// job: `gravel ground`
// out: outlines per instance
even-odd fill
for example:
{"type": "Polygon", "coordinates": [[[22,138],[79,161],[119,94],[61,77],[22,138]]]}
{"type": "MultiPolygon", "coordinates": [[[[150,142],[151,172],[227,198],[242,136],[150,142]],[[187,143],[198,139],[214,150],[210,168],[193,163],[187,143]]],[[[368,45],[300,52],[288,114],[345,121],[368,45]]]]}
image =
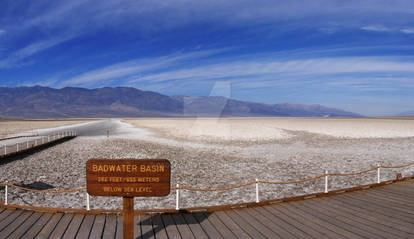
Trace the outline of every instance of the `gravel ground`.
{"type": "MultiPolygon", "coordinates": [[[[14,184],[29,184],[35,182],[42,182],[52,185],[56,189],[71,189],[85,186],[85,162],[91,158],[161,158],[170,159],[172,166],[172,185],[178,185],[199,188],[214,188],[241,184],[254,180],[285,181],[296,180],[322,174],[326,169],[331,173],[341,173],[361,171],[378,165],[398,165],[414,162],[414,138],[350,138],[336,137],[300,131],[284,131],[291,136],[285,139],[263,140],[223,140],[223,141],[197,138],[198,144],[191,144],[187,141],[179,141],[174,137],[157,140],[161,135],[144,137],[143,139],[129,138],[80,137],[12,162],[0,165],[0,182],[7,180],[14,184]]],[[[54,194],[33,193],[14,189],[10,191],[9,203],[38,206],[84,208],[86,199],[85,192],[54,194]]],[[[252,185],[245,188],[222,192],[181,192],[180,207],[216,205],[241,202],[254,201],[256,188],[252,185]]],[[[323,191],[323,178],[312,182],[295,185],[260,185],[260,199],[277,198],[323,191]]],[[[330,178],[328,186],[331,190],[376,182],[376,171],[359,176],[330,178]]],[[[135,198],[136,209],[175,208],[175,191],[167,197],[159,198],[135,198]]],[[[121,208],[122,202],[121,198],[103,197],[91,197],[91,208],[121,208]]],[[[396,172],[401,172],[405,176],[414,175],[414,166],[399,170],[385,169],[381,171],[383,180],[395,178],[396,172]]],[[[3,200],[3,192],[0,199],[3,200]]]]}

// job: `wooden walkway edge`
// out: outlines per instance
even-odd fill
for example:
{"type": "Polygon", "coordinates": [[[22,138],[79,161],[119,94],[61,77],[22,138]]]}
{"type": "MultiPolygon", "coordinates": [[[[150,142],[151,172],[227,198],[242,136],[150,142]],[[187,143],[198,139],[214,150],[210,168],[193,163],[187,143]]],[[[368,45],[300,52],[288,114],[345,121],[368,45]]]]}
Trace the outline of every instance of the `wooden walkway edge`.
{"type": "MultiPolygon", "coordinates": [[[[384,184],[373,187],[341,193],[331,193],[324,197],[312,197],[308,199],[299,198],[285,202],[281,201],[276,201],[272,204],[247,207],[199,212],[160,213],[140,214],[135,215],[134,229],[136,238],[414,238],[414,179],[410,178],[390,184],[384,184]]],[[[122,238],[122,217],[115,213],[84,213],[38,212],[30,210],[7,207],[0,205],[0,238],[122,238]]]]}
{"type": "Polygon", "coordinates": [[[23,142],[18,143],[20,147],[15,144],[13,145],[6,145],[0,146],[0,160],[4,160],[0,162],[0,163],[4,161],[4,162],[17,156],[28,154],[41,150],[60,143],[74,138],[77,136],[73,135],[67,135],[65,136],[61,136],[57,138],[52,139],[42,143],[41,139],[39,140],[40,142],[36,144],[34,140],[23,142]],[[3,149],[7,148],[7,150],[6,151],[3,149]]]}

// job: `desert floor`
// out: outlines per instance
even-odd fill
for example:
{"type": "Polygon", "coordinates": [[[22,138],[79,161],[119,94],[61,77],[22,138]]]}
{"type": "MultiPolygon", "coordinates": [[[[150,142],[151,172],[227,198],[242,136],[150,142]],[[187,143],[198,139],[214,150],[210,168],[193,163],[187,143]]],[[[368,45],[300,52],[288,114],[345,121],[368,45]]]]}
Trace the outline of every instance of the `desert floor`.
{"type": "MultiPolygon", "coordinates": [[[[110,137],[102,136],[81,136],[69,141],[15,161],[0,165],[0,180],[22,185],[37,182],[47,183],[58,189],[71,189],[85,186],[85,162],[91,158],[164,158],[170,160],[172,165],[172,186],[177,185],[198,188],[209,188],[224,187],[241,184],[255,180],[282,181],[296,180],[316,176],[327,170],[331,173],[344,173],[361,171],[380,164],[385,166],[406,164],[414,161],[414,120],[408,119],[337,119],[289,118],[232,118],[230,119],[137,119],[111,120],[110,124],[117,125],[117,131],[111,131],[110,137]]],[[[213,205],[252,201],[255,199],[255,189],[253,185],[247,187],[224,192],[181,192],[181,207],[213,205]]],[[[13,189],[10,193],[11,203],[40,206],[85,208],[85,192],[46,195],[41,193],[32,193],[13,189]]],[[[324,191],[323,178],[312,182],[289,185],[260,185],[260,200],[324,191]]],[[[329,177],[329,190],[376,182],[376,171],[361,176],[341,177],[329,177]]],[[[175,208],[175,191],[168,196],[161,198],[135,198],[136,208],[175,208]]],[[[118,198],[102,197],[91,197],[91,208],[121,208],[122,200],[118,198]]],[[[401,169],[381,169],[382,180],[395,178],[395,174],[401,172],[405,176],[414,175],[414,166],[401,169]]]]}

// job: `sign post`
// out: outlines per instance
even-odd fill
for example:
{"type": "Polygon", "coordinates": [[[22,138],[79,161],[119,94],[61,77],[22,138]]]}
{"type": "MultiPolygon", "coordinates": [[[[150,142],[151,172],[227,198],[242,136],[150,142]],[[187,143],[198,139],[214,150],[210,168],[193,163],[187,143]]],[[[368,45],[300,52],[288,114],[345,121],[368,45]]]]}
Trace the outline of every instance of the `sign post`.
{"type": "Polygon", "coordinates": [[[134,204],[134,197],[158,197],[167,196],[170,192],[170,178],[171,174],[170,161],[163,159],[92,159],[86,162],[87,193],[91,195],[98,196],[116,196],[123,197],[123,231],[125,239],[133,238],[134,204]]]}

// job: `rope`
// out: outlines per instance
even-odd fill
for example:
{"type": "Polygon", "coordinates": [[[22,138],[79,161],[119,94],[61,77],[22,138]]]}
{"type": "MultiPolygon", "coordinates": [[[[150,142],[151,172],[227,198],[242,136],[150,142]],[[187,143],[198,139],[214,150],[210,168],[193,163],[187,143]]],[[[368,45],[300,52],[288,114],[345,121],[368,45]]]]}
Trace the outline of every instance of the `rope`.
{"type": "Polygon", "coordinates": [[[381,168],[400,168],[407,167],[413,165],[414,165],[414,162],[411,163],[399,166],[381,166],[381,168]]]}
{"type": "MultiPolygon", "coordinates": [[[[368,169],[363,171],[351,173],[333,173],[323,174],[310,178],[294,181],[281,182],[261,181],[254,181],[239,185],[229,187],[217,188],[201,188],[179,187],[172,187],[171,190],[177,190],[198,191],[226,191],[244,187],[252,185],[256,183],[285,185],[283,184],[294,184],[306,182],[311,181],[327,176],[347,176],[360,175],[368,172],[373,171],[379,168],[401,168],[410,166],[414,164],[414,162],[408,164],[397,166],[379,166],[368,169]]],[[[63,193],[67,193],[79,191],[82,191],[86,189],[85,187],[73,189],[65,190],[38,190],[26,188],[7,183],[0,183],[1,186],[8,186],[19,189],[33,192],[52,193],[50,194],[63,193]]]]}
{"type": "Polygon", "coordinates": [[[331,173],[325,175],[327,176],[347,176],[360,175],[368,172],[373,171],[379,168],[382,168],[380,167],[376,167],[366,170],[358,172],[352,173],[348,173],[341,174],[339,173],[333,174],[331,173]]]}
{"type": "Polygon", "coordinates": [[[5,186],[9,186],[14,188],[23,190],[33,192],[50,193],[50,194],[65,193],[69,193],[78,191],[82,191],[86,189],[87,188],[78,188],[66,190],[38,190],[27,188],[22,187],[7,183],[0,183],[0,185],[5,186]]]}
{"type": "Polygon", "coordinates": [[[255,184],[257,182],[255,181],[244,184],[240,185],[239,185],[228,187],[222,188],[208,189],[201,189],[185,187],[173,187],[172,190],[177,190],[177,189],[181,190],[194,191],[226,191],[243,187],[255,184]]]}
{"type": "Polygon", "coordinates": [[[301,180],[294,181],[282,182],[278,182],[262,181],[257,181],[258,183],[271,184],[280,184],[278,185],[287,184],[294,184],[306,182],[315,180],[323,177],[327,175],[323,174],[322,175],[316,176],[314,177],[301,180]]]}

